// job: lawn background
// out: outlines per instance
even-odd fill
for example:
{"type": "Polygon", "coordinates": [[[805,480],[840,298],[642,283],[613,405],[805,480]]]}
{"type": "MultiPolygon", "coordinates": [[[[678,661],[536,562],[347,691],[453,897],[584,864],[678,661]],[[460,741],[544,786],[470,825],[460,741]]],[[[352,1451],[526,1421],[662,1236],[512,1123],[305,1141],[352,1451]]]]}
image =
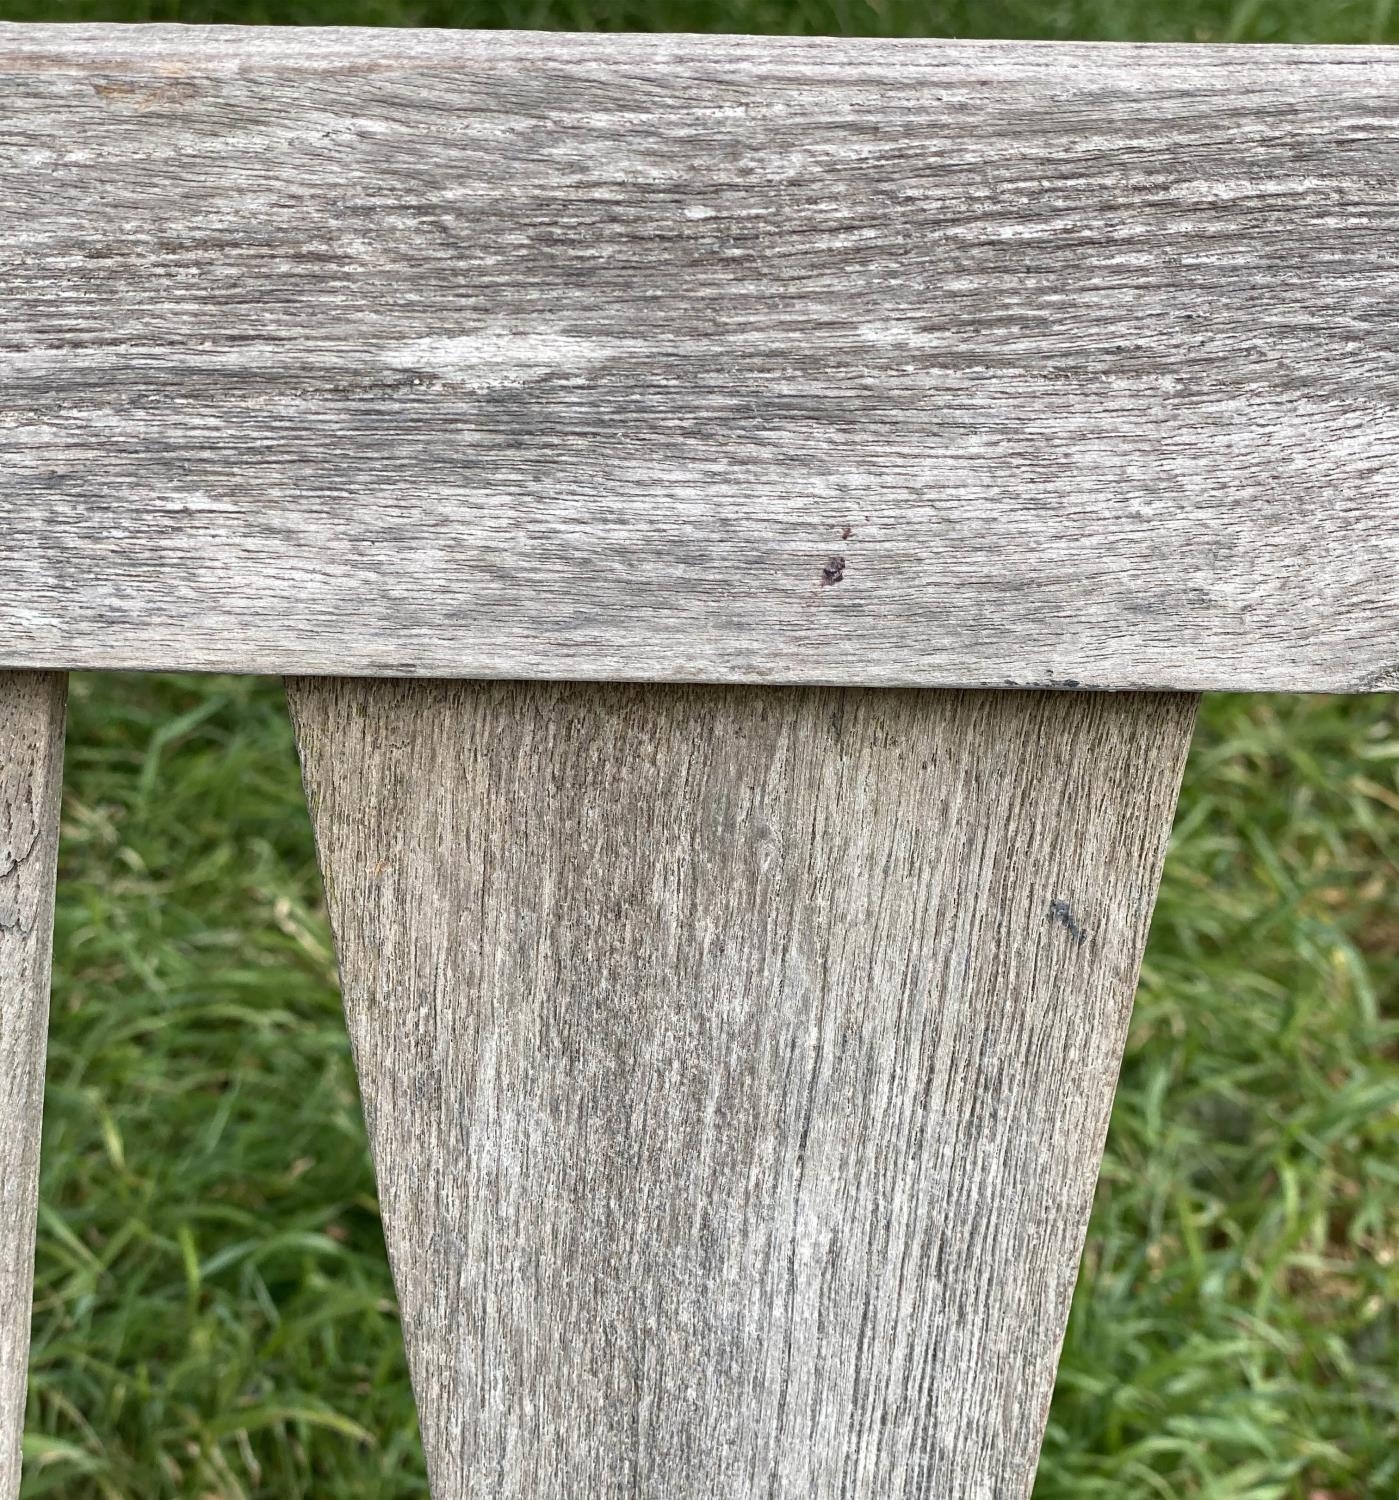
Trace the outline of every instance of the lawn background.
{"type": "MultiPolygon", "coordinates": [[[[80,676],[72,683],[24,1494],[87,1500],[398,1500],[427,1493],[313,853],[280,686],[260,679],[80,676]]],[[[1038,1500],[1150,1497],[1352,1500],[1399,1497],[1399,714],[1391,696],[1340,699],[1210,697],[1205,703],[1157,911],[1036,1489],[1038,1500]]],[[[0,18],[533,26],[1161,40],[1399,41],[1393,1],[1037,0],[918,5],[906,0],[628,0],[612,5],[375,0],[0,0],[0,18]]]]}

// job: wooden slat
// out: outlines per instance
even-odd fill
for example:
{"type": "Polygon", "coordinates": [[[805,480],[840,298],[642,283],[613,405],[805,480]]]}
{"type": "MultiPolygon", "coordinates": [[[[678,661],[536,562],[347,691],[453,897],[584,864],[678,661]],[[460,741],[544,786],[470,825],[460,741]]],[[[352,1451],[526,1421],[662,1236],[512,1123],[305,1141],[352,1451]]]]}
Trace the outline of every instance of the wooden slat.
{"type": "Polygon", "coordinates": [[[1188,696],[302,681],[291,693],[435,1497],[559,1497],[1015,1497],[1029,1491],[1101,1151],[1135,981],[1194,713],[1188,696]]]}
{"type": "Polygon", "coordinates": [[[18,1495],[32,1296],[35,1227],[49,992],[54,888],[58,842],[66,681],[62,675],[0,672],[0,1500],[13,1500],[18,1495]]]}
{"type": "Polygon", "coordinates": [[[0,642],[11,665],[647,680],[1354,690],[1399,684],[1399,255],[1399,49],[1184,47],[175,28],[0,27],[0,469],[0,642]]]}

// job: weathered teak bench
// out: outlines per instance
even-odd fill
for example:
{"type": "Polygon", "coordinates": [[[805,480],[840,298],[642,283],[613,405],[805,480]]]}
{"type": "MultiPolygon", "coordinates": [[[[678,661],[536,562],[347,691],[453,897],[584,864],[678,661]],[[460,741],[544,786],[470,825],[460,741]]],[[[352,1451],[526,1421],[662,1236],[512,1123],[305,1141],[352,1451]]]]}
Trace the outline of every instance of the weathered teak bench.
{"type": "Polygon", "coordinates": [[[436,1497],[1015,1497],[1030,1487],[1197,691],[1222,688],[1352,691],[1399,686],[1399,55],[1381,50],[1051,46],[654,37],[0,27],[0,521],[0,1061],[0,1493],[18,1486],[66,669],[287,673],[436,1497]]]}

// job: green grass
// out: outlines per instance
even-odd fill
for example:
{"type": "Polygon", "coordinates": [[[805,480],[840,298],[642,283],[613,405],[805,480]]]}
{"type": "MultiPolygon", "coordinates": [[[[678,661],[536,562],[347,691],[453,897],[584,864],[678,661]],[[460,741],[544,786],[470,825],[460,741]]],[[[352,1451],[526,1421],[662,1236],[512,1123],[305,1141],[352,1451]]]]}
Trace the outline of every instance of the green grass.
{"type": "Polygon", "coordinates": [[[1399,11],[1394,0],[0,0],[0,20],[97,20],[548,28],[578,30],[643,30],[1127,40],[1354,42],[1399,41],[1399,11]]]}
{"type": "MultiPolygon", "coordinates": [[[[25,1496],[396,1500],[426,1492],[308,828],[280,688],[262,680],[77,677],[72,694],[25,1496]]],[[[1397,699],[1207,699],[1158,910],[1052,1417],[1038,1497],[1384,1497],[1399,1494],[1399,791],[1397,699]]]]}
{"type": "Polygon", "coordinates": [[[307,820],[280,686],[264,680],[76,678],[72,686],[45,1131],[25,1496],[393,1497],[427,1493],[307,820]]]}
{"type": "MultiPolygon", "coordinates": [[[[427,1493],[310,840],[280,688],[265,681],[75,678],[71,716],[24,1495],[81,1500],[395,1500],[427,1493]]],[[[1395,698],[1217,698],[1206,702],[1154,928],[1036,1493],[1040,1500],[1146,1496],[1246,1500],[1381,1500],[1399,1494],[1399,730],[1395,698]]],[[[908,0],[525,0],[465,5],[424,0],[0,0],[0,19],[147,19],[1216,40],[1399,41],[1393,0],[1007,0],[920,5],[908,0]]]]}

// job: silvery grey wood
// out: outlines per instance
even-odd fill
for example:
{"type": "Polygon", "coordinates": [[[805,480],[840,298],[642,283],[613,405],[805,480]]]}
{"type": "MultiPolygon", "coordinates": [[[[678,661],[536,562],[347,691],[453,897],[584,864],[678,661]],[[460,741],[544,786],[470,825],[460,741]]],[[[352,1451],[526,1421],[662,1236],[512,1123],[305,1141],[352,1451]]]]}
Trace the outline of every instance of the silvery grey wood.
{"type": "Polygon", "coordinates": [[[1399,49],[1083,45],[232,29],[0,27],[0,465],[0,651],[10,664],[404,675],[1195,688],[1362,689],[1399,683],[1399,324],[1399,49]]]}
{"type": "Polygon", "coordinates": [[[58,842],[66,678],[58,674],[0,673],[0,1500],[14,1500],[18,1496],[30,1326],[44,1067],[48,1012],[54,889],[58,842]]]}
{"type": "Polygon", "coordinates": [[[1194,712],[1191,696],[369,681],[295,681],[291,697],[436,1500],[464,1497],[1012,1497],[1029,1491],[1097,1171],[1132,996],[1194,712]]]}

